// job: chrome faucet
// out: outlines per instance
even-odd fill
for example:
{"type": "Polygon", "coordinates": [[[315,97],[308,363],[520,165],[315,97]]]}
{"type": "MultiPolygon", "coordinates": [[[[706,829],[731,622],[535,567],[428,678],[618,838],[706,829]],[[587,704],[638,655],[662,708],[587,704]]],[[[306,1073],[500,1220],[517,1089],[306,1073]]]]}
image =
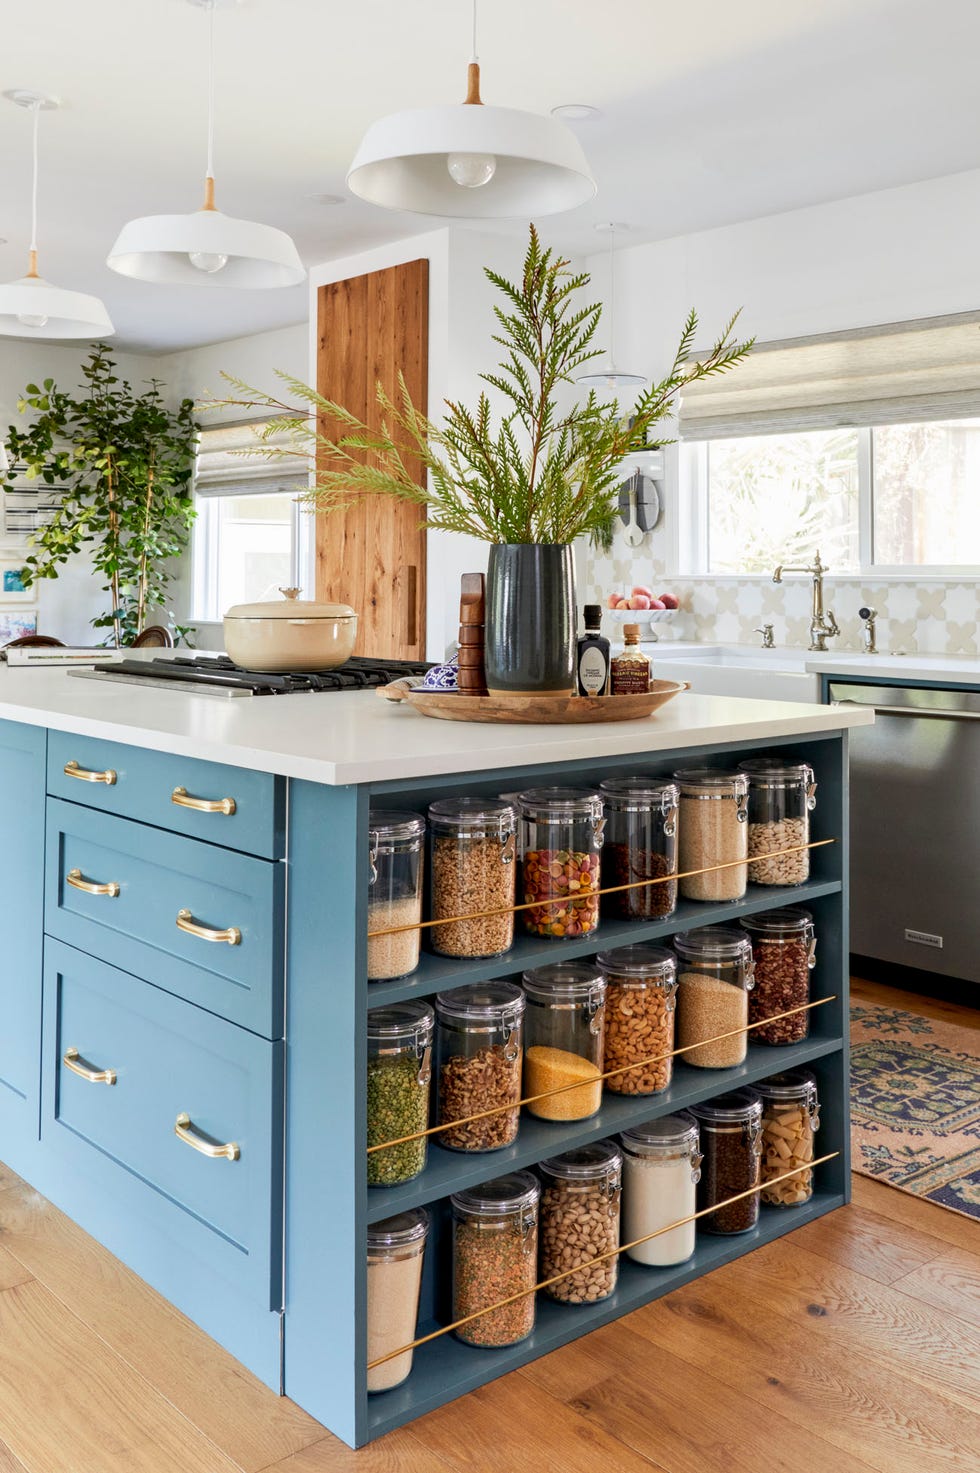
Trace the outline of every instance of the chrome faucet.
{"type": "Polygon", "coordinates": [[[859,616],[864,622],[862,631],[863,647],[865,653],[872,654],[877,653],[876,636],[876,625],[877,611],[869,606],[862,606],[858,612],[859,616]]]}
{"type": "Polygon", "coordinates": [[[823,574],[830,569],[822,563],[818,549],[813,564],[808,566],[778,564],[772,575],[772,581],[778,584],[782,582],[784,572],[804,572],[813,578],[812,612],[810,626],[810,639],[809,650],[813,652],[827,652],[826,639],[839,635],[840,630],[832,610],[827,610],[827,618],[824,617],[823,596],[823,574]]]}

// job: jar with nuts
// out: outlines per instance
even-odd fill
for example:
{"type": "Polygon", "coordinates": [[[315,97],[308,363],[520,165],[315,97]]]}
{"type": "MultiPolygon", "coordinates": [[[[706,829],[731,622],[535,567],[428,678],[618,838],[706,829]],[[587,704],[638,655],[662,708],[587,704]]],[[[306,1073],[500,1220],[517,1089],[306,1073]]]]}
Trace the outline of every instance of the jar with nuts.
{"type": "Polygon", "coordinates": [[[478,1316],[455,1330],[457,1337],[470,1345],[495,1348],[518,1343],[532,1333],[535,1321],[539,1183],[530,1172],[515,1172],[451,1196],[453,1219],[453,1280],[452,1313],[455,1320],[478,1316]],[[510,1304],[499,1303],[516,1295],[510,1304]]]}
{"type": "Polygon", "coordinates": [[[805,1040],[809,1032],[809,1012],[800,1012],[781,1018],[775,1015],[808,1004],[811,992],[811,972],[816,963],[816,936],[811,913],[801,908],[787,907],[744,918],[741,923],[751,939],[754,962],[754,987],[749,997],[749,1022],[762,1025],[753,1030],[754,1041],[768,1045],[784,1045],[805,1040]],[[772,1017],[773,1022],[761,1022],[772,1017]]]}
{"type": "Polygon", "coordinates": [[[622,1069],[604,1082],[609,1093],[624,1095],[650,1095],[666,1090],[672,1079],[676,982],[676,961],[671,951],[651,945],[634,944],[599,953],[596,961],[606,981],[606,1019],[603,1073],[622,1069]]]}
{"type": "MultiPolygon", "coordinates": [[[[367,1022],[367,1142],[370,1149],[426,1130],[428,1124],[431,1048],[434,1014],[427,1003],[411,1001],[369,1011],[367,1022]]],[[[426,1136],[368,1152],[367,1177],[369,1186],[389,1186],[409,1181],[422,1172],[426,1162],[426,1136]]]]}
{"type": "Polygon", "coordinates": [[[730,1068],[742,1063],[747,1053],[748,996],[753,986],[752,945],[744,932],[734,927],[712,926],[693,930],[674,938],[674,947],[679,957],[677,1031],[677,1046],[685,1051],[681,1056],[684,1063],[702,1068],[730,1068]]]}
{"type": "Polygon", "coordinates": [[[605,887],[629,886],[603,897],[606,914],[623,920],[656,920],[673,914],[677,901],[677,830],[678,789],[675,784],[638,776],[605,780],[599,786],[605,805],[606,823],[602,860],[605,887]]]}
{"type": "Polygon", "coordinates": [[[447,921],[430,929],[433,950],[452,957],[492,957],[506,952],[513,943],[516,857],[516,809],[512,804],[488,799],[467,797],[439,800],[429,806],[431,882],[431,919],[447,921]]]}
{"type": "Polygon", "coordinates": [[[798,1070],[772,1076],[758,1084],[757,1089],[763,1100],[762,1136],[762,1202],[781,1207],[799,1206],[809,1201],[813,1193],[814,1136],[819,1126],[819,1106],[816,1079],[810,1070],[798,1070]],[[771,1185],[766,1184],[773,1179],[789,1172],[796,1173],[771,1185]]]}
{"type": "Polygon", "coordinates": [[[739,771],[747,775],[749,783],[748,833],[749,879],[753,883],[777,886],[798,885],[806,882],[810,872],[810,852],[802,846],[809,842],[810,814],[815,807],[816,782],[811,765],[775,756],[760,756],[739,763],[739,771]],[[798,849],[796,853],[779,853],[789,849],[798,849]]]}
{"type": "Polygon", "coordinates": [[[544,1291],[551,1299],[570,1304],[594,1303],[610,1296],[617,1284],[622,1156],[613,1142],[599,1141],[538,1163],[543,1183],[540,1210],[540,1280],[558,1279],[544,1291]]]}
{"type": "Polygon", "coordinates": [[[453,1150],[482,1152],[497,1150],[512,1143],[518,1136],[522,1065],[522,1033],[525,998],[520,988],[504,981],[460,987],[435,996],[437,1072],[437,1124],[451,1126],[435,1135],[439,1144],[453,1150]]]}
{"type": "Polygon", "coordinates": [[[629,1258],[644,1265],[662,1267],[685,1262],[696,1250],[696,1225],[693,1219],[696,1209],[696,1187],[700,1177],[699,1126],[687,1111],[653,1120],[623,1133],[620,1138],[623,1149],[623,1239],[637,1246],[625,1249],[629,1258]]]}
{"type": "Polygon", "coordinates": [[[562,939],[588,936],[599,926],[600,855],[604,829],[603,804],[598,792],[568,787],[544,787],[520,793],[523,900],[530,908],[523,912],[525,929],[533,935],[562,939]]]}
{"type": "Polygon", "coordinates": [[[525,1029],[524,1089],[526,1097],[545,1096],[531,1101],[526,1107],[529,1113],[545,1120],[567,1121],[584,1119],[599,1111],[602,1095],[605,981],[597,966],[589,963],[557,963],[523,973],[523,984],[527,1002],[525,1029]]]}
{"type": "Polygon", "coordinates": [[[710,1234],[727,1235],[750,1231],[758,1223],[759,1199],[760,1167],[763,1104],[760,1094],[750,1088],[741,1088],[690,1108],[700,1127],[702,1167],[697,1190],[697,1211],[712,1209],[700,1221],[701,1228],[710,1234]]]}

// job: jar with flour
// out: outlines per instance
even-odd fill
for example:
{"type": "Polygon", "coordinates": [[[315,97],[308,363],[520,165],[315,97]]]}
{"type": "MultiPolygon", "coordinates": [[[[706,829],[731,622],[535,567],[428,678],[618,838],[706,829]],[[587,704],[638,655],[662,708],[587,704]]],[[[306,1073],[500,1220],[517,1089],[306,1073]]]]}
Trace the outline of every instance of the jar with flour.
{"type": "Polygon", "coordinates": [[[695,1222],[685,1220],[695,1213],[696,1186],[700,1176],[699,1126],[693,1117],[683,1112],[649,1122],[623,1133],[620,1138],[623,1149],[623,1239],[627,1244],[653,1233],[658,1235],[627,1250],[627,1257],[646,1266],[663,1267],[685,1262],[695,1251],[695,1222]]]}

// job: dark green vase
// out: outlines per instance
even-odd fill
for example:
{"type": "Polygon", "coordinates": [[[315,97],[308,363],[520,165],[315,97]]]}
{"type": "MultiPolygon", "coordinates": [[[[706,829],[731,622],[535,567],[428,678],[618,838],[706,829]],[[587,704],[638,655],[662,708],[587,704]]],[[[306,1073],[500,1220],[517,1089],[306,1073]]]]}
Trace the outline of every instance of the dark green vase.
{"type": "Polygon", "coordinates": [[[571,694],[574,689],[574,665],[576,625],[573,551],[569,544],[492,544],[487,575],[485,657],[487,687],[492,694],[571,694]]]}

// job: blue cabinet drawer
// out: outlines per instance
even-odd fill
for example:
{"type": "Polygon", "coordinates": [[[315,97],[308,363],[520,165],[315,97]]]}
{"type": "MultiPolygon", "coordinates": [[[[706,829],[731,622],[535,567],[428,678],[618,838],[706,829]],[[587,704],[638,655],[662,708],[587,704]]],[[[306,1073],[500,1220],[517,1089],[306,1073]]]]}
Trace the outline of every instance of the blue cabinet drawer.
{"type": "Polygon", "coordinates": [[[285,781],[272,775],[104,740],[51,731],[48,746],[48,794],[108,813],[131,818],[182,834],[268,858],[280,858],[284,852],[285,781]]]}
{"type": "Polygon", "coordinates": [[[284,863],[251,857],[51,798],[47,802],[45,929],[49,933],[267,1038],[283,1036],[284,916],[284,863]]]}
{"type": "MultiPolygon", "coordinates": [[[[211,1271],[265,1310],[281,1305],[282,1101],[282,1044],[268,1042],[61,944],[48,941],[45,961],[42,1086],[42,1143],[70,1159],[91,1185],[92,1172],[117,1205],[120,1236],[140,1235],[140,1221],[147,1218],[175,1249],[171,1262],[152,1275],[159,1288],[169,1272],[179,1276],[181,1255],[192,1252],[211,1271]]],[[[125,1241],[114,1249],[126,1256],[125,1241]]]]}

